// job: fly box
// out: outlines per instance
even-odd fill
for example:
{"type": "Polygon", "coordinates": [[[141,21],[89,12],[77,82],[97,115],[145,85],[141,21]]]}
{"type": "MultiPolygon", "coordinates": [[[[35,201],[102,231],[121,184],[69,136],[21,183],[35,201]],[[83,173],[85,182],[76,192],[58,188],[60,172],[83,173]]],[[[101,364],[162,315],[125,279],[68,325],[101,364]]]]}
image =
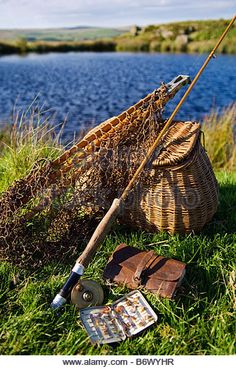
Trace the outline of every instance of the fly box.
{"type": "Polygon", "coordinates": [[[80,316],[82,322],[93,344],[101,344],[118,342],[124,340],[128,337],[134,336],[157,321],[157,316],[139,290],[134,290],[112,304],[111,305],[81,309],[80,316]]]}

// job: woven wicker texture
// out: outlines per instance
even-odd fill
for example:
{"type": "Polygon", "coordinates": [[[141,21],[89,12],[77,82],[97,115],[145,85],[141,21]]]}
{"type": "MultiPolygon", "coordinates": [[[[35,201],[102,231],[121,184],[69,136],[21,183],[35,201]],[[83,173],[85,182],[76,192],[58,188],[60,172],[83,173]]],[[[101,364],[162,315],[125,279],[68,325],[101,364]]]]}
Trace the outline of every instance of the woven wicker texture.
{"type": "Polygon", "coordinates": [[[167,231],[171,233],[187,233],[193,231],[200,231],[205,224],[211,220],[217,209],[218,201],[218,188],[216,179],[210,162],[205,151],[200,142],[200,124],[189,122],[174,122],[165,137],[162,150],[158,156],[151,164],[150,178],[149,183],[145,183],[138,187],[129,200],[129,204],[124,211],[121,221],[133,227],[138,227],[152,232],[159,231],[167,231]]]}

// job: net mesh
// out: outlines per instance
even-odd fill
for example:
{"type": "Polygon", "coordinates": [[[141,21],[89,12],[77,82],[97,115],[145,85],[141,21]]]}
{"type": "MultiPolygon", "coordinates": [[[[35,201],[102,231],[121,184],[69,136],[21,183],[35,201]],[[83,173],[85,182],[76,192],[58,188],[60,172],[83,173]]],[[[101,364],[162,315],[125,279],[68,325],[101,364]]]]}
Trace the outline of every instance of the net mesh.
{"type": "MultiPolygon", "coordinates": [[[[117,117],[111,118],[92,130],[78,143],[56,160],[35,167],[28,176],[16,182],[0,198],[0,258],[8,260],[21,266],[34,268],[53,260],[57,261],[67,257],[73,258],[85,244],[92,233],[98,221],[111,204],[113,199],[122,193],[145,156],[147,151],[154,141],[163,124],[162,115],[165,103],[168,101],[166,84],[163,84],[160,88],[117,117]]],[[[140,180],[148,182],[148,171],[147,167],[140,180]]]]}

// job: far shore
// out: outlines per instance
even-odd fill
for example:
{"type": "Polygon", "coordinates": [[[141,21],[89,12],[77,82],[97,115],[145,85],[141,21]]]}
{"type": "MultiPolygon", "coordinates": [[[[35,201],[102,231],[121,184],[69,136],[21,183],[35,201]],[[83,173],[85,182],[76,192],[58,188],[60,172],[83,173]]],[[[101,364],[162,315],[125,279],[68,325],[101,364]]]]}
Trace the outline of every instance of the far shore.
{"type": "MultiPolygon", "coordinates": [[[[113,52],[117,51],[122,52],[156,52],[187,53],[209,53],[213,48],[228,24],[230,20],[218,19],[220,20],[187,21],[141,27],[134,25],[128,30],[90,28],[69,30],[65,29],[37,30],[0,30],[0,55],[35,53],[81,51],[102,52],[113,52]]],[[[236,54],[236,25],[234,25],[218,49],[217,53],[228,54],[236,54]]]]}
{"type": "MultiPolygon", "coordinates": [[[[44,54],[42,53],[60,52],[64,53],[69,52],[138,52],[147,52],[154,53],[152,52],[169,53],[186,53],[190,54],[199,53],[207,53],[212,50],[211,43],[203,50],[196,47],[195,49],[190,49],[186,48],[182,50],[181,49],[169,47],[161,49],[161,48],[156,49],[147,44],[143,45],[124,45],[115,41],[105,40],[93,40],[95,41],[87,40],[89,41],[77,42],[39,42],[27,43],[21,44],[20,42],[16,43],[12,42],[0,42],[0,56],[11,55],[25,55],[31,53],[44,54]]],[[[236,54],[236,46],[234,50],[220,49],[218,53],[225,54],[236,54]]]]}

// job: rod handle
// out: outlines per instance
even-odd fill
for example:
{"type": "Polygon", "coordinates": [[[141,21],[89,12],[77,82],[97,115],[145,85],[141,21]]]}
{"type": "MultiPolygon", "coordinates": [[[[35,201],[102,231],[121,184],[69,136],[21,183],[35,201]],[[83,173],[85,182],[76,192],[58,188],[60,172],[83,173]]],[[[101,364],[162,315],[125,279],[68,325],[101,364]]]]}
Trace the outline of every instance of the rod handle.
{"type": "Polygon", "coordinates": [[[77,262],[81,264],[85,267],[89,264],[93,256],[109,232],[112,226],[120,211],[121,207],[121,200],[116,198],[117,199],[114,199],[112,204],[110,208],[98,225],[93,234],[89,242],[81,255],[77,260],[77,262]]]}
{"type": "Polygon", "coordinates": [[[82,275],[83,275],[84,269],[83,265],[80,264],[76,262],[76,263],[71,272],[67,280],[62,288],[58,294],[56,295],[51,304],[51,309],[56,309],[64,305],[72,289],[77,283],[82,275]]]}

